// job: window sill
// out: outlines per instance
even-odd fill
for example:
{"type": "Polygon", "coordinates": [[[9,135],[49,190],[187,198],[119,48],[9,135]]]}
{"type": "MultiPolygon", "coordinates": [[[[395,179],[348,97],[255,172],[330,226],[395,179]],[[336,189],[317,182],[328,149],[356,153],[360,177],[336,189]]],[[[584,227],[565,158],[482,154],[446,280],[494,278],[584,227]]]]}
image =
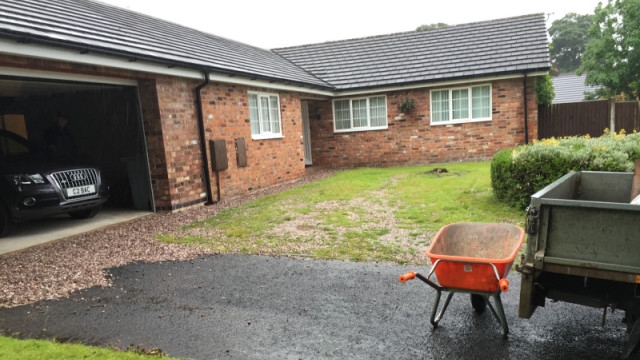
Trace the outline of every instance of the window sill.
{"type": "Polygon", "coordinates": [[[259,140],[278,139],[282,139],[285,137],[282,135],[270,135],[268,136],[252,135],[252,140],[259,140]]]}
{"type": "Polygon", "coordinates": [[[436,122],[430,121],[430,125],[433,126],[453,125],[456,124],[474,123],[481,122],[490,122],[493,120],[490,118],[484,118],[482,119],[467,119],[448,121],[444,122],[444,121],[440,122],[436,122]]]}
{"type": "Polygon", "coordinates": [[[365,128],[351,129],[335,130],[334,128],[334,133],[341,133],[360,132],[369,131],[386,130],[389,128],[387,127],[378,127],[374,128],[365,128]]]}

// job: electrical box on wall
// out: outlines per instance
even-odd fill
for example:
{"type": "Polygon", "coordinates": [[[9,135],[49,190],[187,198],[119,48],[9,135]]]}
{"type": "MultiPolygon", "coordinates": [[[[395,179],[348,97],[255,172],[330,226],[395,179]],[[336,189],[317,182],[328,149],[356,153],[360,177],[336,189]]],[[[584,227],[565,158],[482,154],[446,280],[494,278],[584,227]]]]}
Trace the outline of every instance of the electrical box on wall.
{"type": "Polygon", "coordinates": [[[247,159],[245,143],[244,138],[236,138],[235,140],[236,150],[236,154],[238,167],[246,167],[247,165],[247,159]]]}
{"type": "Polygon", "coordinates": [[[212,162],[212,170],[219,171],[228,169],[228,165],[226,144],[226,140],[210,140],[209,142],[211,162],[212,162]]]}

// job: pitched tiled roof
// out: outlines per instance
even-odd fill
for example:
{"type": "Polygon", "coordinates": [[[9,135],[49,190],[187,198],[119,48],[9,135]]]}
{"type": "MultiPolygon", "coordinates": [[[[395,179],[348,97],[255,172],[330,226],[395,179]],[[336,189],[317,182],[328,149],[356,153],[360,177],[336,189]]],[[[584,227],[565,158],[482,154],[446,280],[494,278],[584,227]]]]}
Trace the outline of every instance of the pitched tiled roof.
{"type": "Polygon", "coordinates": [[[287,48],[270,51],[192,29],[156,18],[91,0],[1,0],[0,5],[0,37],[76,49],[80,52],[102,53],[209,71],[333,90],[343,90],[400,85],[542,70],[549,70],[549,58],[544,17],[542,14],[454,26],[436,30],[410,32],[287,48]]]}
{"type": "Polygon", "coordinates": [[[273,50],[319,78],[341,90],[356,89],[477,77],[483,76],[549,70],[549,56],[544,14],[532,15],[452,26],[436,30],[416,31],[278,49],[273,50]]]}
{"type": "Polygon", "coordinates": [[[192,29],[156,18],[91,0],[1,0],[0,5],[0,37],[7,37],[26,42],[43,43],[64,47],[71,47],[86,51],[126,56],[132,59],[142,59],[150,61],[238,75],[245,75],[270,80],[275,80],[323,88],[330,88],[327,84],[269,50],[262,49],[192,29]]]}
{"type": "Polygon", "coordinates": [[[574,73],[563,73],[556,77],[552,77],[552,81],[555,94],[553,101],[554,104],[559,103],[563,103],[580,102],[585,100],[585,93],[587,92],[594,93],[598,87],[585,85],[585,75],[579,76],[574,73]]]}

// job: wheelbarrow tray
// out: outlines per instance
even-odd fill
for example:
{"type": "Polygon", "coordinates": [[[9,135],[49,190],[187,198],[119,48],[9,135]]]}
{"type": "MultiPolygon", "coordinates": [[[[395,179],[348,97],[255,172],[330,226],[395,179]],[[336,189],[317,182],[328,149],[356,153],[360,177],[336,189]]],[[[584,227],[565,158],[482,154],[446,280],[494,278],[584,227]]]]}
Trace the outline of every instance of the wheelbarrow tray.
{"type": "Polygon", "coordinates": [[[441,287],[473,292],[484,292],[491,293],[499,291],[499,280],[506,277],[524,240],[524,229],[510,224],[465,222],[446,225],[437,232],[426,252],[434,267],[434,272],[441,287]]]}

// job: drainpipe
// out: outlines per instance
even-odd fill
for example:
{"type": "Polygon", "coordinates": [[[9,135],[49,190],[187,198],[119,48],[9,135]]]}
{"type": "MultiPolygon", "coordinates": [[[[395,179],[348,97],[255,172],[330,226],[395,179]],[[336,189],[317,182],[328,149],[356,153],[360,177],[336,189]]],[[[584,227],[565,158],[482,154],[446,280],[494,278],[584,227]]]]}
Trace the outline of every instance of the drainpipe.
{"type": "Polygon", "coordinates": [[[528,107],[527,86],[527,73],[524,73],[524,83],[523,87],[524,97],[524,123],[525,141],[525,145],[529,144],[528,123],[528,107]]]}
{"type": "Polygon", "coordinates": [[[208,85],[210,82],[209,72],[203,71],[205,81],[197,86],[195,89],[198,123],[199,136],[201,151],[200,149],[204,168],[207,199],[206,205],[213,205],[213,196],[211,190],[211,180],[209,172],[209,163],[206,148],[206,142],[203,113],[202,106],[201,89],[208,85]]]}

